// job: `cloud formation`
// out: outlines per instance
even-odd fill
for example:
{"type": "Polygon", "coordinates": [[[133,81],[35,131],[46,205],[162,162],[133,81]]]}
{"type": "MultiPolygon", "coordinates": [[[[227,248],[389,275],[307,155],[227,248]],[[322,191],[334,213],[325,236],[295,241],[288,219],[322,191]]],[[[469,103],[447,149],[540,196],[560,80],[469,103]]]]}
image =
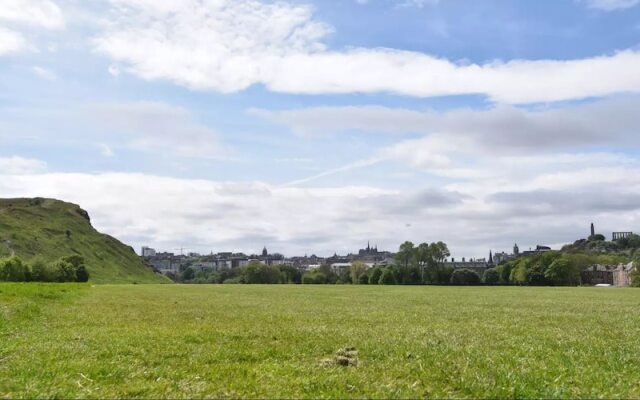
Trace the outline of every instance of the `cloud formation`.
{"type": "MultiPolygon", "coordinates": [[[[106,138],[117,139],[118,144],[141,151],[156,152],[172,157],[176,155],[182,157],[207,158],[211,159],[228,157],[227,152],[220,143],[218,135],[211,129],[194,121],[190,112],[182,108],[173,106],[158,102],[138,102],[134,103],[106,103],[87,106],[85,110],[91,123],[96,123],[104,128],[102,135],[106,138]]],[[[109,147],[106,151],[103,143],[103,154],[109,156],[114,154],[109,147]]]]}
{"type": "Polygon", "coordinates": [[[0,56],[16,52],[24,48],[26,42],[24,38],[20,33],[9,30],[0,26],[0,56]]]}
{"type": "Polygon", "coordinates": [[[633,7],[640,4],[640,0],[582,0],[587,2],[588,7],[601,10],[607,11],[611,11],[625,9],[633,7]]]}
{"type": "Polygon", "coordinates": [[[0,157],[0,174],[5,175],[20,175],[38,173],[44,172],[47,168],[47,164],[45,162],[38,160],[25,158],[17,156],[13,156],[11,157],[0,157]]]}
{"type": "Polygon", "coordinates": [[[0,21],[6,21],[23,25],[48,29],[61,29],[65,27],[65,20],[62,11],[58,5],[50,0],[3,0],[0,9],[0,21]]]}
{"type": "Polygon", "coordinates": [[[392,93],[420,97],[472,94],[484,94],[496,102],[509,103],[549,102],[640,91],[640,51],[626,50],[602,56],[573,60],[529,60],[493,61],[482,64],[460,64],[425,53],[381,48],[352,48],[339,51],[327,51],[322,40],[333,30],[325,24],[315,20],[312,7],[283,2],[267,3],[251,0],[206,2],[202,0],[179,0],[161,3],[138,0],[112,0],[111,21],[109,27],[94,39],[96,50],[122,65],[128,72],[147,80],[167,80],[195,90],[212,90],[226,93],[240,91],[258,83],[275,92],[302,94],[392,93]]]}
{"type": "MultiPolygon", "coordinates": [[[[550,177],[543,173],[536,179],[524,182],[496,185],[488,181],[484,192],[473,186],[456,188],[396,190],[360,186],[312,188],[280,188],[261,182],[243,183],[180,179],[141,174],[113,173],[94,174],[80,173],[0,174],[0,190],[4,197],[21,196],[40,196],[60,198],[80,204],[89,211],[96,227],[136,246],[149,245],[169,250],[187,244],[196,251],[258,251],[266,244],[270,250],[300,255],[315,252],[326,255],[356,250],[369,240],[383,248],[394,249],[404,240],[423,241],[443,240],[450,244],[455,256],[478,256],[493,249],[508,249],[516,240],[523,246],[564,243],[587,233],[589,221],[595,221],[601,231],[630,228],[640,223],[640,169],[636,166],[625,173],[625,190],[602,191],[602,182],[591,183],[589,172],[573,177],[574,185],[570,190],[559,187],[551,179],[545,189],[536,188],[536,184],[550,177]]],[[[618,179],[613,173],[604,178],[604,184],[614,188],[618,179]]]]}

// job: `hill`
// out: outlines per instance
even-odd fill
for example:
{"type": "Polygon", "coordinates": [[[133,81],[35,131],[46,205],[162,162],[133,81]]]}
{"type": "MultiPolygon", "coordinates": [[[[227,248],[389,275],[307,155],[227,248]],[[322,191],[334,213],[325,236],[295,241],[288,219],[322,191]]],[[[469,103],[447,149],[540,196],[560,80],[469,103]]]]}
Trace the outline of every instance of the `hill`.
{"type": "Polygon", "coordinates": [[[92,227],[88,213],[77,205],[53,199],[33,198],[35,199],[0,199],[0,257],[9,256],[14,254],[28,261],[37,256],[51,262],[61,257],[77,254],[83,256],[92,282],[101,283],[157,283],[168,282],[167,278],[157,274],[142,262],[131,247],[110,236],[100,233],[92,227]]]}

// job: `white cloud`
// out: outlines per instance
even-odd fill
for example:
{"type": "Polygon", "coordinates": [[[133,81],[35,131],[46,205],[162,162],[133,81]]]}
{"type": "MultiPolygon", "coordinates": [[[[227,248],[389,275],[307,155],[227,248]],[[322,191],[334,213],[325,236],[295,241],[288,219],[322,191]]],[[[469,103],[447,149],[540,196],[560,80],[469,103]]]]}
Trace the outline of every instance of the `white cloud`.
{"type": "Polygon", "coordinates": [[[250,109],[249,114],[263,117],[287,126],[295,133],[302,136],[313,136],[337,134],[350,131],[355,131],[401,135],[409,133],[430,135],[429,146],[436,146],[435,140],[442,142],[436,147],[447,145],[454,146],[459,150],[463,147],[475,152],[484,150],[510,154],[581,148],[600,145],[640,147],[640,116],[636,111],[640,106],[640,97],[632,96],[561,107],[529,110],[501,104],[484,110],[460,109],[442,112],[374,106],[322,107],[276,111],[250,109]]]}
{"type": "Polygon", "coordinates": [[[60,29],[64,28],[65,24],[63,13],[56,3],[50,0],[2,0],[2,4],[0,8],[0,19],[11,22],[48,29],[60,29]]]}
{"type": "Polygon", "coordinates": [[[58,198],[77,203],[89,211],[97,228],[136,246],[151,245],[165,250],[184,245],[198,251],[259,251],[265,244],[270,250],[300,255],[314,252],[326,255],[356,250],[369,240],[383,248],[394,249],[404,240],[421,241],[443,240],[450,244],[456,257],[484,255],[488,248],[507,249],[516,241],[524,248],[537,244],[569,242],[587,233],[589,221],[595,221],[601,231],[620,228],[636,230],[640,220],[640,169],[637,165],[624,171],[624,189],[617,185],[620,179],[611,170],[602,172],[595,184],[591,184],[592,171],[577,172],[565,178],[574,182],[569,190],[561,190],[564,178],[546,184],[543,191],[538,187],[543,178],[532,184],[525,182],[518,186],[488,184],[484,191],[476,191],[474,187],[435,189],[391,190],[372,187],[280,188],[263,183],[218,182],[203,180],[187,180],[140,174],[109,173],[95,174],[71,174],[57,173],[22,175],[0,174],[0,192],[5,197],[41,196],[58,198]],[[572,193],[579,195],[579,199],[571,200],[572,193]],[[603,194],[603,185],[611,189],[603,194]]]}
{"type": "Polygon", "coordinates": [[[640,4],[640,0],[582,0],[586,2],[589,8],[598,9],[606,11],[611,11],[630,8],[640,4]]]}
{"type": "MultiPolygon", "coordinates": [[[[133,103],[95,104],[85,107],[88,118],[106,129],[101,136],[115,140],[121,140],[121,144],[141,151],[154,152],[170,157],[177,156],[183,157],[214,158],[230,158],[229,151],[220,144],[218,135],[211,129],[193,120],[190,112],[182,108],[156,102],[139,102],[133,103]]],[[[103,147],[103,154],[108,155],[110,152],[103,147]]]]}
{"type": "Polygon", "coordinates": [[[11,53],[19,51],[24,48],[26,43],[24,37],[20,33],[9,30],[4,28],[0,25],[0,56],[11,53]]]}
{"type": "Polygon", "coordinates": [[[307,94],[338,93],[371,93],[388,92],[417,97],[470,94],[485,94],[497,102],[514,103],[545,102],[640,91],[640,51],[628,50],[602,56],[575,60],[517,60],[462,65],[424,53],[380,48],[353,48],[340,51],[327,51],[322,40],[331,30],[328,26],[315,20],[312,8],[283,2],[265,4],[254,0],[206,2],[202,0],[178,0],[162,3],[138,0],[113,0],[110,26],[94,40],[97,50],[123,66],[128,72],[147,80],[164,79],[193,89],[235,92],[259,83],[276,92],[307,94]]]}
{"type": "Polygon", "coordinates": [[[38,160],[25,158],[17,156],[13,156],[4,158],[0,157],[0,175],[17,175],[37,173],[43,172],[47,169],[47,165],[45,162],[38,160]]]}
{"type": "Polygon", "coordinates": [[[58,78],[56,73],[49,69],[38,66],[33,66],[32,68],[32,72],[37,76],[42,79],[50,81],[54,81],[58,78]]]}

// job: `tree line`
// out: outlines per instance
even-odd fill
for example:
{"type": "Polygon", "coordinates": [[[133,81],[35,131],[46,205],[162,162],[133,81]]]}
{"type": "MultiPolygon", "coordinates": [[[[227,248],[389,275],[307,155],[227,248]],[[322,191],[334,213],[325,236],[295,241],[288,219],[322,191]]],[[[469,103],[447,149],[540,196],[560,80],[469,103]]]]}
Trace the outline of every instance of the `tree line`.
{"type": "Polygon", "coordinates": [[[64,257],[52,262],[48,262],[40,258],[35,258],[29,262],[23,261],[20,257],[14,256],[0,260],[0,281],[17,282],[87,282],[89,279],[89,273],[84,263],[84,258],[77,255],[64,257]]]}
{"type": "MultiPolygon", "coordinates": [[[[581,284],[580,273],[591,265],[598,264],[613,265],[629,261],[628,257],[618,254],[569,253],[556,251],[517,258],[486,269],[482,274],[470,269],[455,269],[445,263],[450,254],[448,247],[444,242],[414,244],[408,241],[400,246],[391,265],[371,267],[360,261],[353,261],[349,268],[335,270],[329,265],[323,265],[310,271],[302,272],[291,265],[266,265],[256,261],[241,268],[230,268],[217,271],[196,271],[190,267],[171,277],[176,281],[186,283],[309,284],[419,285],[521,285],[544,286],[575,286],[581,284]]],[[[640,272],[635,270],[633,283],[640,285],[640,272]]]]}

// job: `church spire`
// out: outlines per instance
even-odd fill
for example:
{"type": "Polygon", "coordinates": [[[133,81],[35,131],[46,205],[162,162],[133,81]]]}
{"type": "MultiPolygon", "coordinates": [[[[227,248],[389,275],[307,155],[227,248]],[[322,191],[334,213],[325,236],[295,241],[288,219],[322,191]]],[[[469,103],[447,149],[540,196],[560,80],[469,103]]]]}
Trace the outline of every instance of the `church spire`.
{"type": "Polygon", "coordinates": [[[493,265],[493,257],[492,250],[490,250],[489,260],[489,264],[493,265]]]}

